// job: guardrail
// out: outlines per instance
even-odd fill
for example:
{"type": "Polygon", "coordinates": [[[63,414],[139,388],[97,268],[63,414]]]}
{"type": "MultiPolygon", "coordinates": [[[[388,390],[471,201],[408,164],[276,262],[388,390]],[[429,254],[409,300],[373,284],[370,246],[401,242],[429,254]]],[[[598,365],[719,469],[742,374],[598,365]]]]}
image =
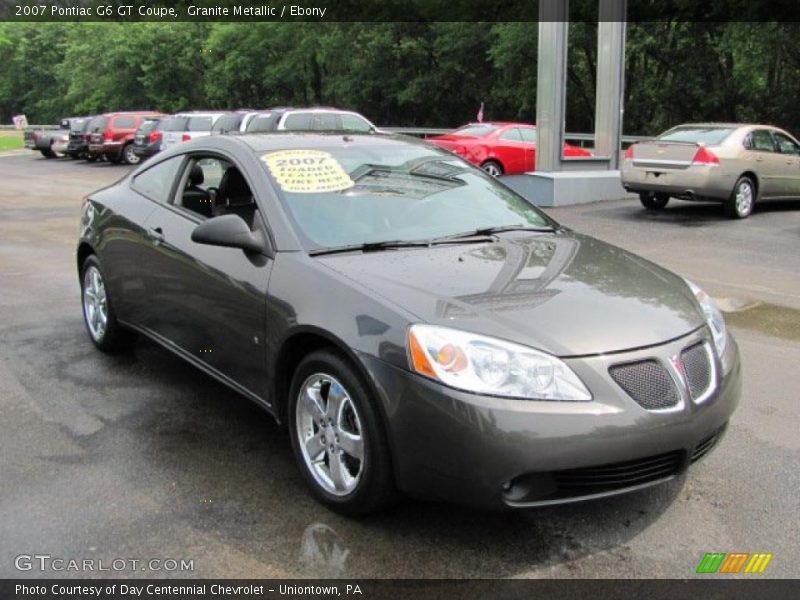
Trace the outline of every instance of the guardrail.
{"type": "MultiPolygon", "coordinates": [[[[407,135],[422,137],[447,134],[455,131],[455,129],[439,128],[394,127],[380,127],[381,130],[407,135]]],[[[576,142],[582,147],[594,142],[594,134],[584,133],[577,133],[565,132],[564,137],[565,141],[576,142]]],[[[621,142],[624,147],[642,141],[653,139],[649,136],[640,136],[622,135],[621,142]]]]}

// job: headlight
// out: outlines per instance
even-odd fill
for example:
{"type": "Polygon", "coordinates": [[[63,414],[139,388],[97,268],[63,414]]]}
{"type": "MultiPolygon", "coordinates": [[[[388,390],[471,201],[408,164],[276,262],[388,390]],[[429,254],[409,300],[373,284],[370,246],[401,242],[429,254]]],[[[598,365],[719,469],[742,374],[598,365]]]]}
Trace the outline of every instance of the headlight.
{"type": "Polygon", "coordinates": [[[448,328],[426,325],[413,325],[409,331],[408,342],[413,369],[419,374],[439,381],[449,386],[471,392],[514,398],[573,401],[591,401],[591,395],[582,382],[564,362],[555,357],[524,346],[476,334],[448,328]]]}
{"type": "Polygon", "coordinates": [[[715,302],[709,295],[691,281],[684,279],[697,300],[703,312],[712,335],[715,347],[719,357],[723,358],[727,343],[727,332],[725,322],[722,314],[715,302]]]}

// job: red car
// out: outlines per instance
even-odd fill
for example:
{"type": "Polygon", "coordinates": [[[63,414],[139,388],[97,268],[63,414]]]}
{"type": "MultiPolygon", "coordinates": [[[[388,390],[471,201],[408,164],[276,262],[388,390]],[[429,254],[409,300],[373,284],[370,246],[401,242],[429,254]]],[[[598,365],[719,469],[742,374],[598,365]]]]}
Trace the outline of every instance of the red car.
{"type": "Polygon", "coordinates": [[[103,156],[112,163],[138,164],[142,158],[133,151],[133,144],[136,131],[146,119],[163,117],[161,113],[150,111],[136,111],[128,112],[107,113],[98,117],[91,125],[89,145],[89,154],[95,157],[103,156]]]}
{"type": "MultiPolygon", "coordinates": [[[[428,141],[453,152],[472,163],[479,166],[493,176],[534,171],[537,133],[535,125],[523,123],[485,122],[468,124],[449,134],[429,138],[428,141]]],[[[591,151],[564,143],[564,155],[573,157],[592,156],[591,151]]]]}

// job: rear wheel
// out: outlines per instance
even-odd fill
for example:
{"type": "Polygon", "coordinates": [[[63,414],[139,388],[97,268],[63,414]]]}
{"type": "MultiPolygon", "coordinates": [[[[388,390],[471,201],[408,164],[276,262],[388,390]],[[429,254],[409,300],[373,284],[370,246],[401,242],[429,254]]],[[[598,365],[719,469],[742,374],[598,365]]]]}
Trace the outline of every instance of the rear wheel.
{"type": "Polygon", "coordinates": [[[663,210],[667,205],[670,198],[667,194],[647,192],[641,192],[639,196],[641,204],[648,210],[654,210],[652,211],[663,210]]]}
{"type": "Polygon", "coordinates": [[[119,324],[116,317],[111,299],[108,293],[100,263],[96,256],[91,255],[84,261],[81,273],[81,293],[84,321],[91,340],[102,351],[111,353],[126,349],[135,341],[136,335],[119,324]]]}
{"type": "Polygon", "coordinates": [[[122,152],[122,161],[124,164],[133,165],[139,164],[141,161],[141,157],[134,152],[133,144],[129,142],[124,148],[122,152]]]}
{"type": "Polygon", "coordinates": [[[288,406],[289,431],[296,460],[315,497],[333,510],[348,515],[362,515],[380,510],[391,500],[394,490],[390,457],[387,440],[379,416],[359,375],[347,361],[339,355],[328,350],[321,350],[312,353],[302,360],[293,376],[288,406]]]}
{"type": "Polygon", "coordinates": [[[493,177],[497,177],[503,174],[504,172],[502,165],[498,162],[493,160],[486,160],[481,166],[482,169],[493,177]]]}
{"type": "Polygon", "coordinates": [[[53,152],[51,148],[47,148],[45,149],[41,149],[40,151],[42,155],[46,158],[55,158],[56,154],[53,152]]]}
{"type": "Polygon", "coordinates": [[[756,199],[756,188],[754,182],[748,176],[743,176],[738,179],[730,196],[724,204],[724,210],[726,215],[730,218],[742,219],[748,217],[752,212],[756,199]]]}
{"type": "Polygon", "coordinates": [[[95,162],[98,160],[98,156],[94,154],[87,154],[85,158],[88,162],[95,162]]]}

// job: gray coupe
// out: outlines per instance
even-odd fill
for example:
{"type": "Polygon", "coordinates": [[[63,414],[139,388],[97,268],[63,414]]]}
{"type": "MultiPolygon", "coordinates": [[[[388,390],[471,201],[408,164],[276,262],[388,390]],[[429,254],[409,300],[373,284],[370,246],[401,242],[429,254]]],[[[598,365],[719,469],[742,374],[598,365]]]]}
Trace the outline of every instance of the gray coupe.
{"type": "Polygon", "coordinates": [[[646,488],[678,476],[717,444],[738,402],[742,382],[738,349],[712,299],[692,283],[629,252],[563,227],[487,174],[454,155],[424,142],[383,134],[279,134],[203,137],[161,153],[114,185],[91,194],[84,201],[77,255],[83,312],[89,337],[101,351],[126,349],[140,333],[259,404],[288,427],[296,460],[315,497],[335,510],[361,515],[384,507],[397,492],[494,508],[522,508],[598,498],[646,488]]]}

